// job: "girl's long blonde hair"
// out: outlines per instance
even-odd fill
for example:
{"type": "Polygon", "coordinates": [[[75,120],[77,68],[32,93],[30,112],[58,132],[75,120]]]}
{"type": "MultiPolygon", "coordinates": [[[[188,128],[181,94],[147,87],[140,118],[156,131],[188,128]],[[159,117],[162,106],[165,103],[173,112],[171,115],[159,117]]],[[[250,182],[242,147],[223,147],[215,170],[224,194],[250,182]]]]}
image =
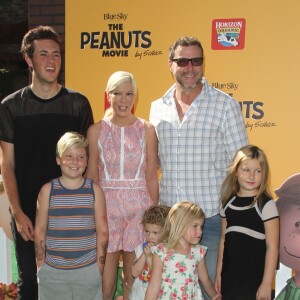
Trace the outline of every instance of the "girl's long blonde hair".
{"type": "Polygon", "coordinates": [[[164,227],[161,241],[166,244],[167,249],[174,249],[178,245],[179,241],[184,235],[195,219],[204,219],[205,217],[203,210],[196,204],[187,201],[183,201],[175,204],[171,209],[166,219],[164,227]]]}
{"type": "Polygon", "coordinates": [[[262,182],[259,188],[259,190],[254,200],[253,205],[257,200],[260,207],[263,195],[267,196],[272,198],[272,193],[271,195],[269,184],[270,178],[269,171],[269,167],[266,155],[261,149],[256,146],[252,145],[248,145],[243,147],[239,150],[235,156],[233,161],[229,169],[229,172],[223,183],[221,187],[221,203],[224,205],[228,200],[231,196],[237,194],[240,188],[240,186],[237,177],[237,171],[241,163],[248,159],[257,159],[260,164],[262,172],[262,182]]]}

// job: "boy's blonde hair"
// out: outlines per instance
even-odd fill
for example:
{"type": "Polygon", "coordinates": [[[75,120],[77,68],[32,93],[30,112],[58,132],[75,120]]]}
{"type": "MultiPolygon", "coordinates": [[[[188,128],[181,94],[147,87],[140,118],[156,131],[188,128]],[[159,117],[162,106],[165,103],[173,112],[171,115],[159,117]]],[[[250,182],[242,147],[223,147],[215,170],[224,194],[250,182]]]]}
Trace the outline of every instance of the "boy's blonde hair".
{"type": "Polygon", "coordinates": [[[204,219],[205,215],[203,211],[197,204],[186,201],[176,203],[170,210],[165,223],[164,228],[162,236],[162,240],[166,245],[167,249],[174,249],[178,245],[179,241],[184,235],[193,222],[197,219],[204,219]]]}
{"type": "Polygon", "coordinates": [[[166,218],[170,210],[170,207],[165,205],[160,205],[156,206],[152,206],[147,210],[145,212],[142,221],[143,226],[145,226],[145,224],[150,224],[159,225],[162,227],[164,226],[166,218]]]}
{"type": "Polygon", "coordinates": [[[88,153],[88,143],[84,136],[76,132],[66,132],[59,140],[57,144],[56,151],[56,156],[60,158],[61,158],[65,151],[69,150],[71,148],[85,148],[86,150],[87,155],[88,153]]]}

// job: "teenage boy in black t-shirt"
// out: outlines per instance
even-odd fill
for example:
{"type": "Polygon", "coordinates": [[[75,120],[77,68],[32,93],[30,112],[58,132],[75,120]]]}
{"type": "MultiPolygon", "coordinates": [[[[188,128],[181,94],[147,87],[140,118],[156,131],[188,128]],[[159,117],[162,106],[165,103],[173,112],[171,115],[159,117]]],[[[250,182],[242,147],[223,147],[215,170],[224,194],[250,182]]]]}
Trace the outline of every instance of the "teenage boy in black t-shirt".
{"type": "Polygon", "coordinates": [[[59,36],[51,26],[38,26],[27,33],[22,40],[21,52],[32,74],[32,84],[6,97],[2,102],[0,108],[0,143],[3,153],[3,158],[1,168],[4,185],[10,204],[12,219],[12,226],[16,250],[16,255],[19,272],[19,299],[26,300],[33,300],[38,299],[34,245],[34,225],[37,195],[42,185],[51,179],[60,176],[60,170],[56,163],[55,156],[56,143],[63,134],[68,131],[76,131],[85,135],[88,128],[93,122],[93,117],[91,108],[87,98],[77,92],[67,89],[59,84],[57,80],[61,67],[61,58],[62,44],[59,36]]]}

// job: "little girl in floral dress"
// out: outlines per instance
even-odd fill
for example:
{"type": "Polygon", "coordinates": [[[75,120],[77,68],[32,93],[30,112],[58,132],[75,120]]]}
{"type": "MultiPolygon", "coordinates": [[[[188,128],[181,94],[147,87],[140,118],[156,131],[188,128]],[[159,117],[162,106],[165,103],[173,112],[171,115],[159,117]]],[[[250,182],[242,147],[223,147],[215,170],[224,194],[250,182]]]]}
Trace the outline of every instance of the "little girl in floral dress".
{"type": "Polygon", "coordinates": [[[152,248],[154,253],[151,279],[146,294],[145,300],[170,299],[193,299],[202,300],[203,298],[199,282],[200,281],[206,292],[213,300],[221,299],[221,294],[217,293],[209,276],[207,270],[204,257],[206,253],[206,247],[199,244],[202,234],[202,229],[205,217],[201,208],[196,204],[185,201],[176,204],[172,207],[166,220],[162,237],[163,242],[152,248]]]}

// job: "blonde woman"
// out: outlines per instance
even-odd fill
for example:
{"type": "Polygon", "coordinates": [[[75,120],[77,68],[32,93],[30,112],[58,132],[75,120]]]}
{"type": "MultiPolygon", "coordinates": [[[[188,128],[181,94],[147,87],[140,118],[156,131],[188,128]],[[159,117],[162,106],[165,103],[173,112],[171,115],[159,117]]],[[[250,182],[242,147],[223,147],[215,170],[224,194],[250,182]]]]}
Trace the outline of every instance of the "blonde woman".
{"type": "Polygon", "coordinates": [[[144,231],[141,222],[144,212],[152,205],[158,205],[158,187],[157,170],[158,166],[157,149],[157,139],[154,127],[143,119],[138,118],[132,114],[132,109],[135,102],[137,91],[136,82],[132,74],[124,71],[119,71],[112,74],[107,83],[106,92],[110,107],[101,121],[91,126],[88,131],[89,151],[89,160],[86,176],[92,178],[101,185],[105,193],[107,210],[109,233],[109,240],[103,278],[103,291],[105,300],[113,300],[116,288],[117,270],[121,252],[123,259],[123,286],[124,300],[128,299],[133,280],[131,273],[131,267],[135,258],[134,251],[135,247],[144,241],[144,231]]]}

